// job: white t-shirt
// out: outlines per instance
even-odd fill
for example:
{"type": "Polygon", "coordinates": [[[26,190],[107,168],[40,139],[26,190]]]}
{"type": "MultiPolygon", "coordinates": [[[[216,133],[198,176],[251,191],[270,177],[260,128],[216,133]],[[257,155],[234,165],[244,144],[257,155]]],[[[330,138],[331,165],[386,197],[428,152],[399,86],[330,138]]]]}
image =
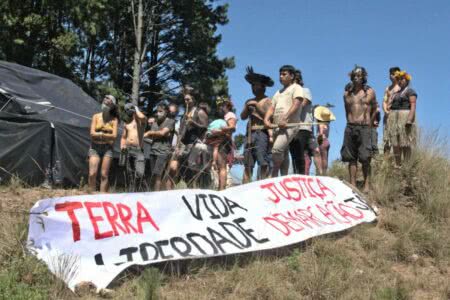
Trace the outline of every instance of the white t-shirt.
{"type": "MultiPolygon", "coordinates": [[[[298,84],[294,83],[284,89],[284,88],[276,92],[272,99],[272,105],[274,109],[273,122],[277,125],[281,119],[289,110],[293,104],[296,98],[304,98],[304,93],[303,88],[298,84]]],[[[296,112],[298,113],[293,113],[287,121],[290,123],[299,122],[300,120],[300,112],[296,112]]]]}
{"type": "MultiPolygon", "coordinates": [[[[300,122],[308,123],[312,123],[313,121],[313,113],[312,96],[311,91],[307,88],[303,87],[304,94],[304,98],[309,100],[310,102],[308,105],[304,106],[300,113],[300,122]]],[[[312,131],[312,125],[302,125],[298,128],[301,130],[305,130],[312,131]]]]}

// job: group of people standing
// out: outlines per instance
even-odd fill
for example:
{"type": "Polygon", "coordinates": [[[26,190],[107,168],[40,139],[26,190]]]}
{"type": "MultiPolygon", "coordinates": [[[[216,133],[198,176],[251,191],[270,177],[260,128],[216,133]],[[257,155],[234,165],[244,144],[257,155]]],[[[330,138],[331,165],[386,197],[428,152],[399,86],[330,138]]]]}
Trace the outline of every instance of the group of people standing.
{"type": "MultiPolygon", "coordinates": [[[[219,191],[227,187],[227,173],[232,164],[235,150],[232,137],[238,120],[231,100],[220,98],[216,104],[216,112],[212,115],[209,103],[198,101],[198,95],[193,88],[187,86],[182,90],[185,107],[183,116],[178,120],[178,107],[175,103],[157,105],[153,116],[147,116],[135,105],[128,103],[123,107],[128,119],[124,126],[120,142],[121,156],[118,163],[126,168],[131,183],[135,188],[137,183],[147,182],[146,188],[155,191],[173,189],[178,180],[183,179],[188,187],[211,188],[211,173],[216,173],[219,191]]],[[[246,80],[251,86],[253,97],[246,101],[240,116],[242,120],[248,120],[243,161],[244,165],[243,184],[252,181],[254,166],[258,165],[258,179],[287,175],[289,171],[289,155],[292,160],[293,173],[309,174],[310,165],[314,162],[317,176],[327,173],[328,162],[330,122],[336,120],[329,107],[313,105],[311,91],[304,84],[301,71],[290,65],[284,65],[279,70],[279,79],[282,86],[271,99],[266,94],[266,88],[274,85],[273,80],[268,76],[254,72],[252,67],[247,68],[246,80]]],[[[377,149],[376,130],[380,121],[380,114],[374,90],[367,84],[367,71],[362,67],[356,66],[349,75],[351,82],[345,87],[344,100],[347,122],[341,154],[343,161],[349,163],[350,182],[356,186],[357,161],[361,162],[364,178],[364,187],[366,191],[370,188],[370,161],[377,149]]],[[[392,147],[398,165],[410,156],[416,138],[415,115],[415,106],[417,94],[408,86],[412,76],[396,67],[390,69],[391,84],[386,88],[383,102],[384,152],[389,153],[392,147]]],[[[116,100],[112,95],[106,95],[102,104],[102,112],[93,116],[91,128],[92,143],[89,152],[89,188],[95,190],[98,170],[101,162],[101,175],[100,192],[108,192],[108,174],[112,161],[113,145],[118,135],[119,119],[116,100]]]]}
{"type": "Polygon", "coordinates": [[[309,174],[311,160],[313,156],[317,175],[326,174],[328,163],[328,155],[330,144],[328,140],[329,132],[329,123],[336,119],[328,107],[313,105],[311,91],[304,84],[301,71],[290,65],[284,65],[279,69],[281,87],[271,99],[265,94],[266,88],[274,85],[273,79],[265,75],[254,73],[252,68],[248,68],[245,79],[250,83],[254,97],[246,101],[241,117],[244,120],[249,119],[247,129],[247,138],[244,153],[244,170],[243,183],[247,183],[251,180],[255,162],[259,165],[259,179],[289,174],[289,153],[292,159],[292,165],[294,173],[301,174],[309,174]]]}
{"type": "MultiPolygon", "coordinates": [[[[370,191],[371,158],[377,151],[377,128],[381,119],[375,92],[367,83],[368,74],[365,68],[357,66],[349,73],[351,81],[345,88],[344,99],[347,123],[344,134],[344,139],[341,154],[342,160],[349,163],[349,171],[350,183],[356,186],[357,162],[361,162],[364,180],[364,192],[370,191]]],[[[405,71],[401,71],[399,67],[392,67],[389,71],[391,83],[385,90],[382,107],[384,111],[383,128],[384,153],[386,157],[390,154],[392,147],[397,167],[401,165],[402,161],[410,158],[412,148],[415,144],[417,135],[416,122],[416,106],[417,94],[410,86],[411,76],[405,71]]]]}
{"type": "MultiPolygon", "coordinates": [[[[211,168],[217,173],[219,189],[225,189],[228,171],[231,161],[229,157],[233,151],[232,134],[235,130],[237,121],[232,102],[226,99],[217,104],[217,121],[221,120],[220,126],[213,127],[209,117],[211,109],[208,103],[198,101],[195,91],[190,87],[186,86],[183,91],[183,97],[185,104],[184,115],[178,120],[178,105],[174,103],[159,103],[156,107],[153,115],[147,116],[137,106],[130,103],[125,104],[124,109],[127,119],[123,127],[120,142],[121,153],[118,164],[126,169],[127,185],[130,191],[137,191],[150,190],[155,191],[173,189],[178,180],[183,179],[188,187],[195,187],[208,188],[211,184],[210,172],[211,168]]],[[[101,164],[100,192],[107,192],[109,187],[108,177],[112,161],[114,143],[118,135],[118,129],[119,119],[116,100],[112,95],[106,95],[102,103],[102,112],[93,116],[91,126],[91,146],[89,150],[89,189],[95,191],[99,165],[101,164]]]]}

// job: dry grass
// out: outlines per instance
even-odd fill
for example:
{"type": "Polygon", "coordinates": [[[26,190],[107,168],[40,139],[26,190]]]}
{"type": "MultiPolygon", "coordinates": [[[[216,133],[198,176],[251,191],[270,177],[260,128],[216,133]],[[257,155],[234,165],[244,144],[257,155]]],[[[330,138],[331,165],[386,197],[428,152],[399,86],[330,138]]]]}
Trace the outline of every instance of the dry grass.
{"type": "MultiPolygon", "coordinates": [[[[270,252],[157,265],[156,268],[135,269],[128,272],[114,284],[114,298],[119,299],[334,299],[450,299],[450,212],[450,165],[446,146],[438,143],[439,139],[430,138],[425,144],[435,146],[419,150],[401,170],[393,169],[391,164],[379,158],[374,161],[373,191],[369,196],[371,202],[379,206],[381,214],[377,224],[361,225],[347,232],[314,239],[293,247],[270,252]]],[[[76,296],[66,289],[34,258],[26,254],[24,247],[27,228],[27,215],[20,213],[29,209],[36,200],[48,197],[82,193],[76,190],[48,190],[24,188],[17,180],[9,186],[0,188],[1,205],[3,209],[0,215],[0,298],[22,299],[72,298],[76,296]]],[[[346,178],[347,171],[344,165],[336,163],[331,169],[333,175],[346,178]]],[[[82,299],[95,299],[96,295],[84,295],[82,299]]]]}

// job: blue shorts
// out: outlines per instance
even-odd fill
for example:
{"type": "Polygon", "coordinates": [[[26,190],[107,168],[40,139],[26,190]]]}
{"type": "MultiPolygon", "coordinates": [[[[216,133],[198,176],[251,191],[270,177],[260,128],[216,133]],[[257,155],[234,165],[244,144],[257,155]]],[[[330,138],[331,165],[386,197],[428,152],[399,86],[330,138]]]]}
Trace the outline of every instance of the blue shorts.
{"type": "Polygon", "coordinates": [[[270,159],[269,153],[270,155],[269,146],[269,136],[266,130],[256,130],[251,133],[251,145],[246,144],[244,152],[244,163],[245,167],[249,168],[253,168],[256,162],[257,162],[259,166],[268,166],[270,162],[269,157],[270,159]]]}

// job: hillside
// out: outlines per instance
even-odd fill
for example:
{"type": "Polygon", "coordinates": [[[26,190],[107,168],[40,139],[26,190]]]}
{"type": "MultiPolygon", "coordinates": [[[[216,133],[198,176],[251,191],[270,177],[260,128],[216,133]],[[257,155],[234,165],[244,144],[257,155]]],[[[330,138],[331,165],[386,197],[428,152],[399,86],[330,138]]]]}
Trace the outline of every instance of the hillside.
{"type": "MultiPolygon", "coordinates": [[[[154,298],[173,299],[431,299],[450,299],[450,190],[450,165],[446,146],[439,143],[437,139],[430,139],[424,145],[436,145],[431,149],[419,149],[410,162],[401,169],[394,168],[380,157],[374,162],[373,190],[369,197],[370,202],[378,207],[380,215],[377,223],[357,226],[352,230],[315,239],[287,248],[268,252],[178,263],[161,264],[151,268],[129,270],[110,287],[114,291],[106,295],[117,299],[154,298]]],[[[50,274],[44,265],[26,253],[24,244],[27,234],[27,211],[37,200],[49,197],[84,193],[78,190],[47,190],[23,186],[19,181],[15,180],[8,186],[0,187],[1,206],[0,223],[0,298],[11,299],[41,299],[52,298],[69,299],[77,297],[50,274]]],[[[346,178],[346,167],[335,161],[330,172],[332,176],[346,178]]],[[[82,299],[90,299],[98,297],[87,290],[83,291],[82,299]]]]}

